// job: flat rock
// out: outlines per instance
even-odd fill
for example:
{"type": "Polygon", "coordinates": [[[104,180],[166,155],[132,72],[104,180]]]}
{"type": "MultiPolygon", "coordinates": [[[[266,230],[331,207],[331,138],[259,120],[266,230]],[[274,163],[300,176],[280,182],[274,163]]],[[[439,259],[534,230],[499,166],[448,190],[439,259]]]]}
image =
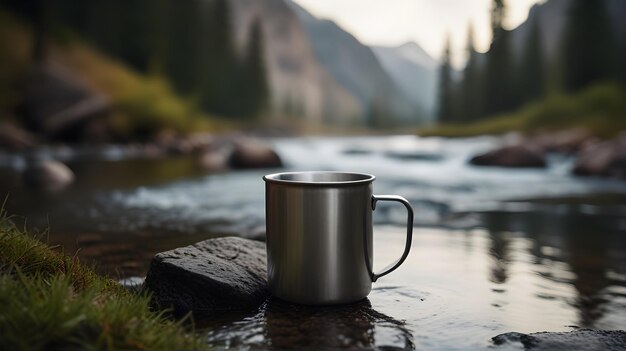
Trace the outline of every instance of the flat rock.
{"type": "Polygon", "coordinates": [[[197,316],[205,316],[219,310],[233,310],[254,308],[260,305],[269,295],[267,288],[266,259],[265,243],[236,237],[225,237],[207,240],[188,246],[157,254],[152,261],[143,287],[151,292],[153,304],[159,308],[171,308],[176,316],[181,316],[191,312],[197,316]]]}
{"type": "Polygon", "coordinates": [[[519,168],[543,168],[547,166],[543,155],[532,148],[521,145],[508,145],[471,158],[469,162],[474,165],[479,166],[493,166],[519,168]]]}
{"type": "Polygon", "coordinates": [[[502,346],[521,346],[525,349],[530,350],[552,350],[557,351],[561,350],[565,351],[574,350],[596,351],[614,350],[612,351],[626,350],[626,332],[621,330],[597,330],[581,329],[569,332],[544,332],[527,334],[512,332],[501,334],[492,338],[495,345],[502,346]]]}

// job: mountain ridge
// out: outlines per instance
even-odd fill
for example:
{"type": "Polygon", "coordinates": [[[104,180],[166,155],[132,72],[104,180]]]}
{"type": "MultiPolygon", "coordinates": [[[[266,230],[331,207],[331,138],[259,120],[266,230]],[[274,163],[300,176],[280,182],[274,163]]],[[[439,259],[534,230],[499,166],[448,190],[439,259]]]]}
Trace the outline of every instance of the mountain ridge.
{"type": "Polygon", "coordinates": [[[308,35],[317,58],[337,80],[341,84],[357,98],[366,112],[363,119],[380,110],[386,111],[383,115],[393,115],[393,118],[384,118],[390,123],[403,123],[410,122],[419,123],[423,116],[422,107],[405,94],[395,81],[383,67],[378,58],[370,47],[362,43],[350,33],[346,31],[334,22],[326,19],[319,19],[297,4],[290,0],[286,0],[287,4],[295,11],[308,35]]]}

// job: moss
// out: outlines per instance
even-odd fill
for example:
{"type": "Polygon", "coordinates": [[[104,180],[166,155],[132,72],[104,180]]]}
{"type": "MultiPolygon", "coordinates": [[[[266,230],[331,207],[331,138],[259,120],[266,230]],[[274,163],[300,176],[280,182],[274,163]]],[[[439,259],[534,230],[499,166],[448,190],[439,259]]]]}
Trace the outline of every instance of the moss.
{"type": "Polygon", "coordinates": [[[5,213],[0,213],[0,349],[6,350],[91,349],[104,349],[175,350],[205,348],[200,338],[182,325],[183,321],[176,322],[168,319],[161,313],[150,311],[148,296],[131,294],[115,281],[99,276],[76,259],[46,245],[16,227],[5,213]]]}
{"type": "Polygon", "coordinates": [[[529,133],[580,127],[585,128],[598,137],[611,138],[626,129],[626,90],[621,86],[610,83],[602,83],[588,88],[574,95],[556,94],[551,95],[541,101],[530,104],[513,113],[500,115],[473,123],[444,125],[419,131],[420,135],[427,136],[462,137],[489,134],[500,134],[512,131],[520,131],[529,133]]]}

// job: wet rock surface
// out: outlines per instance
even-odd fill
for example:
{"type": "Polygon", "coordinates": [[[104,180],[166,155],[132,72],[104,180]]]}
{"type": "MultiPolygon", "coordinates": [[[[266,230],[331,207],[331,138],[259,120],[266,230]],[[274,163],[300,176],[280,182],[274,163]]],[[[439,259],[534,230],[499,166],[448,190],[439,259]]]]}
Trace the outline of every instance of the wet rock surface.
{"type": "Polygon", "coordinates": [[[497,149],[493,150],[483,154],[472,157],[469,162],[473,165],[480,166],[493,166],[517,168],[546,168],[546,163],[544,157],[541,153],[529,147],[521,145],[510,145],[497,149]]]}
{"type": "Polygon", "coordinates": [[[266,251],[264,243],[235,237],[227,237],[207,240],[185,247],[157,254],[152,261],[143,287],[151,292],[154,305],[160,308],[172,308],[175,316],[181,316],[191,311],[196,316],[210,315],[213,311],[256,308],[268,297],[266,267],[266,251]]]}
{"type": "Polygon", "coordinates": [[[26,184],[39,188],[49,190],[60,190],[71,184],[75,180],[74,172],[61,162],[50,160],[36,162],[29,166],[24,172],[23,177],[26,184]]]}
{"type": "Polygon", "coordinates": [[[245,322],[234,321],[218,328],[210,328],[207,338],[209,346],[222,347],[244,347],[248,349],[315,349],[402,350],[415,348],[413,337],[404,322],[392,318],[373,309],[369,300],[365,299],[355,304],[336,306],[318,307],[294,305],[275,298],[270,298],[251,316],[244,318],[245,322]]]}
{"type": "Polygon", "coordinates": [[[492,338],[495,345],[502,346],[522,346],[528,350],[552,350],[556,351],[563,350],[584,350],[588,351],[621,350],[626,350],[626,332],[621,330],[598,330],[582,329],[569,332],[546,332],[527,334],[512,332],[501,334],[492,338]]]}

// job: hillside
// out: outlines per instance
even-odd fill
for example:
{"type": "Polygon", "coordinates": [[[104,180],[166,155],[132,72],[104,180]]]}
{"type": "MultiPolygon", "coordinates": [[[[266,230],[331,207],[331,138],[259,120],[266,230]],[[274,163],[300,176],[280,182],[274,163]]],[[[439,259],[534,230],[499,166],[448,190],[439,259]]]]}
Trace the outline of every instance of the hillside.
{"type": "MultiPolygon", "coordinates": [[[[25,101],[36,99],[29,109],[48,111],[47,115],[60,115],[56,113],[49,113],[51,109],[60,111],[59,101],[42,100],[31,94],[43,94],[42,96],[58,96],[64,93],[58,89],[69,85],[88,97],[100,96],[105,103],[106,114],[99,119],[97,124],[98,136],[107,139],[123,139],[139,137],[151,137],[162,131],[167,130],[179,133],[208,130],[216,127],[215,121],[199,111],[192,101],[183,100],[173,92],[166,80],[158,76],[148,76],[137,73],[120,62],[110,58],[79,40],[64,42],[52,41],[48,43],[48,58],[44,64],[33,65],[31,59],[32,36],[31,29],[6,12],[0,12],[0,78],[0,94],[3,98],[0,102],[0,115],[8,116],[20,111],[25,101]]],[[[90,138],[94,135],[84,135],[77,138],[85,137],[90,138]]],[[[69,98],[61,96],[60,102],[69,98]]]]}

